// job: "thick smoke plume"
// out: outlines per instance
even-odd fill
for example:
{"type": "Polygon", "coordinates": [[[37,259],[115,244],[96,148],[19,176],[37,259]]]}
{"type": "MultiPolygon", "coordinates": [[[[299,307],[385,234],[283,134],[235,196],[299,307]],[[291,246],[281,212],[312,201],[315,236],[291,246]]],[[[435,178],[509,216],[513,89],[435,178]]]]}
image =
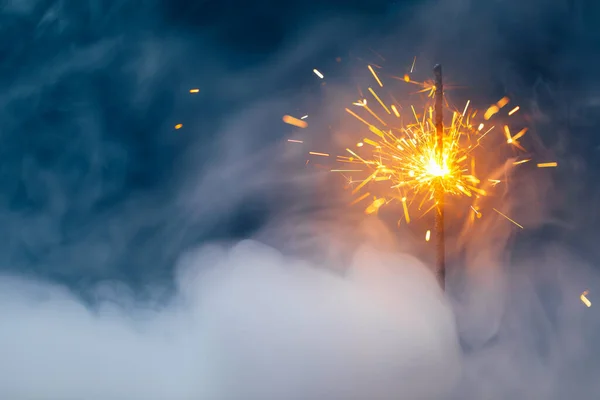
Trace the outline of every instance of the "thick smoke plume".
{"type": "Polygon", "coordinates": [[[406,5],[373,1],[371,14],[359,9],[365,2],[348,2],[348,9],[332,16],[326,4],[311,17],[295,17],[311,7],[305,2],[283,6],[256,4],[239,11],[234,21],[227,3],[213,9],[204,2],[146,2],[117,1],[68,3],[32,0],[0,4],[0,33],[15,40],[1,44],[0,130],[2,137],[0,223],[5,238],[0,247],[0,397],[13,400],[95,399],[325,400],[398,399],[560,399],[598,394],[598,316],[579,301],[579,294],[588,288],[592,302],[599,288],[598,273],[590,261],[597,258],[595,167],[598,95],[595,19],[596,3],[583,1],[431,1],[406,5]],[[553,180],[534,171],[510,177],[522,201],[506,202],[513,216],[528,228],[515,236],[514,228],[501,218],[488,217],[452,261],[447,295],[440,292],[428,266],[428,246],[408,233],[391,232],[385,223],[356,214],[328,177],[303,169],[305,148],[281,145],[292,131],[280,123],[282,114],[309,114],[306,145],[335,145],[349,128],[339,117],[348,101],[355,99],[354,78],[366,71],[349,60],[387,55],[387,65],[409,65],[417,54],[417,74],[426,77],[433,62],[443,62],[448,79],[471,87],[450,94],[459,101],[492,102],[506,94],[520,102],[537,155],[560,161],[553,180]],[[309,72],[316,66],[326,74],[325,87],[309,72]],[[275,25],[274,20],[295,21],[294,29],[275,25]],[[335,121],[330,137],[319,128],[335,121]],[[186,95],[191,86],[201,88],[196,97],[186,95]]]}
{"type": "Polygon", "coordinates": [[[149,308],[129,302],[126,294],[115,291],[101,293],[93,311],[82,306],[72,295],[59,287],[3,278],[1,308],[3,324],[0,340],[3,355],[1,384],[3,396],[10,398],[162,399],[167,398],[255,399],[394,398],[400,392],[412,398],[435,398],[450,388],[460,369],[453,315],[437,289],[433,276],[414,258],[375,251],[367,247],[357,250],[343,277],[323,267],[283,256],[273,249],[252,241],[244,241],[232,247],[208,246],[187,254],[181,262],[178,277],[178,295],[165,307],[149,308]],[[433,387],[427,377],[438,381],[433,387]]]}

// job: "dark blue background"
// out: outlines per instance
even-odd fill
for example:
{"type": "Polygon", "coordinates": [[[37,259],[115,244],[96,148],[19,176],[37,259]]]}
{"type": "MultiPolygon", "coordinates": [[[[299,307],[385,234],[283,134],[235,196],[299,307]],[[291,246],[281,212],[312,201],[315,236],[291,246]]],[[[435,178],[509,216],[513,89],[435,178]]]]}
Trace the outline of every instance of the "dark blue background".
{"type": "MultiPolygon", "coordinates": [[[[83,288],[102,279],[119,279],[134,284],[168,282],[177,256],[185,249],[210,239],[244,237],[259,228],[274,207],[268,194],[254,197],[216,222],[187,218],[184,209],[177,206],[174,198],[191,172],[201,172],[212,141],[230,115],[256,97],[280,96],[310,90],[315,86],[311,68],[332,63],[335,56],[357,50],[360,37],[388,37],[424,1],[239,1],[61,1],[46,1],[2,2],[0,9],[0,135],[0,271],[45,277],[83,288]],[[294,78],[264,84],[261,94],[220,88],[214,82],[263,66],[302,29],[331,17],[343,21],[346,16],[354,21],[333,45],[299,64],[294,78]],[[192,98],[185,92],[192,87],[200,87],[202,92],[192,98]],[[173,124],[184,121],[184,130],[174,131],[173,124]],[[199,127],[200,134],[185,129],[190,126],[199,127]]],[[[469,7],[473,20],[454,24],[451,17],[429,21],[420,28],[431,36],[439,23],[454,34],[438,38],[432,52],[451,70],[486,59],[486,55],[474,54],[471,60],[454,61],[450,49],[480,39],[474,33],[479,24],[495,35],[487,55],[503,62],[524,100],[537,89],[539,104],[552,117],[543,138],[562,163],[555,177],[564,200],[554,214],[565,224],[527,232],[533,243],[556,240],[575,246],[586,258],[595,258],[598,195],[600,104],[600,29],[594,26],[600,17],[600,4],[593,0],[520,2],[475,1],[469,7]]],[[[487,83],[490,100],[510,86],[492,70],[478,74],[487,83]]],[[[274,109],[272,119],[279,123],[282,113],[274,109]]],[[[266,135],[264,144],[278,138],[266,135]]],[[[244,75],[234,84],[244,86],[244,75]]]]}

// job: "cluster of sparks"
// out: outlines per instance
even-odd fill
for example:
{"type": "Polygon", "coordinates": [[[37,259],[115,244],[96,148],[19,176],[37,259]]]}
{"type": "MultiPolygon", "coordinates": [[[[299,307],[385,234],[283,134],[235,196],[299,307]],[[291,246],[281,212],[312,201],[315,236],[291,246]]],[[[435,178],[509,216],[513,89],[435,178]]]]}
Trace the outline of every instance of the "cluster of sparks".
{"type": "MultiPolygon", "coordinates": [[[[506,96],[481,113],[471,108],[469,100],[461,110],[453,109],[448,102],[444,102],[444,113],[452,116],[450,121],[443,127],[442,145],[440,149],[430,98],[435,97],[436,89],[433,81],[423,82],[413,81],[408,74],[401,78],[392,78],[420,86],[418,93],[424,93],[428,99],[419,110],[412,105],[404,109],[391,95],[391,101],[385,102],[372,87],[368,87],[368,97],[363,97],[344,110],[369,130],[369,136],[356,143],[356,149],[347,148],[345,154],[336,156],[336,161],[344,166],[330,171],[344,174],[356,197],[352,204],[367,202],[364,213],[375,214],[382,206],[394,201],[402,203],[404,222],[410,223],[413,209],[421,216],[425,215],[437,206],[435,192],[441,190],[444,195],[471,198],[469,215],[472,220],[482,217],[482,213],[476,200],[489,194],[486,188],[497,186],[502,181],[495,179],[482,179],[476,173],[477,158],[490,158],[482,144],[496,130],[501,132],[504,144],[510,146],[517,152],[526,153],[520,141],[527,132],[527,127],[513,133],[508,125],[495,125],[491,123],[494,117],[511,102],[506,96]]],[[[302,128],[307,126],[306,122],[286,115],[283,122],[302,128]]],[[[372,66],[367,67],[380,89],[384,87],[383,81],[372,66]]],[[[494,211],[522,229],[524,227],[494,207],[494,211]]],[[[532,160],[516,156],[513,165],[520,165],[532,160]]],[[[541,168],[556,167],[557,162],[547,162],[536,165],[541,168]]],[[[332,157],[327,153],[310,151],[309,156],[332,157]]],[[[508,116],[512,116],[521,109],[517,106],[508,110],[508,116]]],[[[321,80],[324,76],[318,69],[312,70],[321,80]]],[[[427,231],[425,240],[429,241],[431,234],[427,231]]],[[[289,139],[295,144],[303,141],[289,139]]]]}

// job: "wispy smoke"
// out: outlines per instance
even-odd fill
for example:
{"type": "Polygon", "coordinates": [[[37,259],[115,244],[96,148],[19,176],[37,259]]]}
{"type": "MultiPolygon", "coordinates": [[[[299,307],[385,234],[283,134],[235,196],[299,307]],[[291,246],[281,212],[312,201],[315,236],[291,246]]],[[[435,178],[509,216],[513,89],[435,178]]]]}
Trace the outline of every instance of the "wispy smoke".
{"type": "Polygon", "coordinates": [[[0,134],[2,138],[0,220],[6,239],[0,245],[0,397],[8,399],[208,399],[212,400],[447,399],[559,399],[597,394],[599,318],[579,302],[579,293],[589,288],[591,300],[600,286],[590,260],[597,256],[595,227],[594,152],[589,133],[597,128],[597,68],[599,59],[588,50],[596,43],[587,18],[595,6],[585,1],[478,2],[457,0],[404,6],[385,2],[376,20],[361,12],[304,19],[292,34],[272,33],[279,51],[228,51],[218,37],[227,37],[205,8],[193,23],[194,4],[186,2],[190,15],[175,12],[172,3],[84,2],[70,9],[61,1],[10,1],[0,10],[0,32],[23,45],[1,44],[0,134]],[[350,60],[372,58],[376,52],[387,55],[386,65],[406,66],[418,55],[417,73],[425,76],[435,60],[444,63],[449,81],[471,87],[451,93],[454,99],[485,103],[507,94],[519,100],[530,127],[531,150],[560,162],[553,179],[534,171],[511,176],[512,189],[521,200],[504,203],[527,229],[517,235],[505,220],[488,217],[452,257],[447,297],[440,292],[428,266],[429,248],[408,232],[391,232],[384,214],[379,221],[358,215],[328,177],[303,168],[305,148],[280,145],[289,132],[281,123],[282,114],[309,113],[309,128],[303,133],[306,145],[337,146],[349,129],[338,115],[352,97],[357,70],[350,60]],[[316,66],[326,73],[325,87],[309,73],[316,66]],[[201,87],[197,96],[185,94],[190,87],[201,87]],[[321,128],[332,124],[330,136],[321,128]]]}

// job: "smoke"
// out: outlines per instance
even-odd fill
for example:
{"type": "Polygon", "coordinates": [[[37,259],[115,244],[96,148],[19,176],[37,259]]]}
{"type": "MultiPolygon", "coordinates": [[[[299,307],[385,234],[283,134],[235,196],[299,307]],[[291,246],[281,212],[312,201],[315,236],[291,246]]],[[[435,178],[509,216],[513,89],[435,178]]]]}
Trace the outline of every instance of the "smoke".
{"type": "Polygon", "coordinates": [[[167,306],[151,307],[134,304],[126,292],[114,290],[98,293],[93,311],[85,307],[62,287],[3,278],[0,305],[3,326],[0,336],[3,359],[0,370],[2,394],[8,398],[162,399],[166,398],[257,399],[394,398],[399,391],[414,399],[435,398],[449,389],[457,377],[460,367],[453,317],[432,276],[419,261],[410,257],[376,251],[366,246],[357,250],[342,277],[324,265],[314,265],[281,255],[278,251],[252,241],[245,241],[230,247],[208,246],[185,255],[181,261],[177,280],[178,293],[167,306]]]}
{"type": "Polygon", "coordinates": [[[594,47],[596,37],[586,16],[593,14],[593,4],[575,0],[542,5],[543,1],[517,2],[432,1],[405,6],[372,1],[375,17],[357,9],[332,17],[325,4],[312,19],[293,17],[310,6],[304,3],[285,10],[255,3],[224,29],[218,19],[230,13],[191,3],[82,2],[76,8],[59,1],[9,1],[0,11],[2,36],[20,38],[23,46],[0,45],[3,90],[0,94],[2,150],[0,220],[6,239],[0,245],[0,398],[21,399],[315,399],[560,399],[597,393],[599,319],[579,302],[579,294],[588,288],[593,303],[599,275],[589,262],[597,257],[595,190],[590,188],[596,166],[590,133],[598,127],[594,47]],[[389,232],[384,214],[379,223],[348,209],[347,199],[328,177],[303,169],[305,148],[281,145],[282,139],[298,134],[281,125],[282,114],[309,114],[309,129],[302,133],[306,146],[338,146],[348,128],[338,117],[348,101],[355,99],[354,80],[376,52],[387,56],[386,65],[409,65],[417,54],[417,76],[424,78],[434,61],[443,63],[449,81],[470,83],[468,90],[451,93],[453,99],[489,103],[506,94],[520,101],[536,154],[560,162],[552,180],[534,170],[511,177],[512,188],[527,200],[503,203],[527,229],[519,234],[504,218],[487,217],[451,261],[447,296],[441,294],[427,265],[430,249],[409,232],[389,232]],[[263,22],[268,12],[299,25],[293,29],[263,22]],[[273,29],[258,41],[273,45],[267,52],[250,34],[265,25],[273,29]],[[309,73],[315,66],[326,74],[325,86],[309,73]],[[190,87],[200,87],[199,95],[187,96],[190,87]],[[330,124],[332,136],[320,128],[330,124]],[[347,60],[361,58],[360,67],[347,60]]]}

